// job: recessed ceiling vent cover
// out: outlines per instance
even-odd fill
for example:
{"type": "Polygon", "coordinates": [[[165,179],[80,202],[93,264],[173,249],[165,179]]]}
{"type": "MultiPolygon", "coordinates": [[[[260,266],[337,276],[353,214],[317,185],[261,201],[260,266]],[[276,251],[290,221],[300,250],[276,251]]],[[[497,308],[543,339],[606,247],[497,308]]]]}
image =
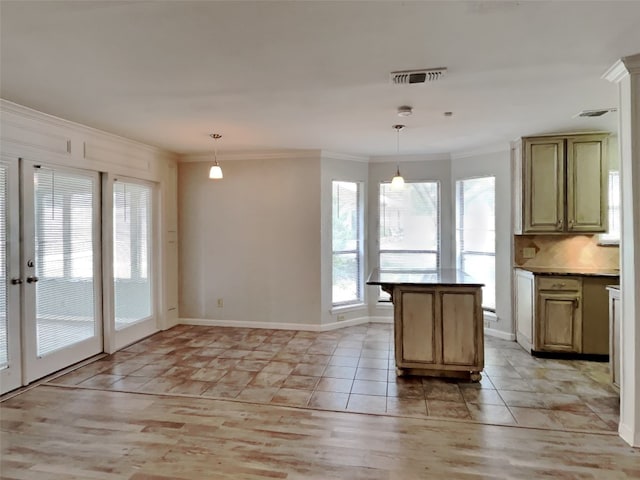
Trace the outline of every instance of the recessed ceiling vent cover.
{"type": "Polygon", "coordinates": [[[435,68],[431,69],[411,70],[391,72],[391,83],[401,85],[408,84],[420,84],[434,81],[440,79],[445,73],[447,69],[445,68],[435,68]]]}
{"type": "Polygon", "coordinates": [[[609,109],[588,110],[584,110],[575,115],[574,118],[583,117],[599,117],[604,115],[610,112],[614,112],[618,110],[615,108],[607,108],[609,109]]]}

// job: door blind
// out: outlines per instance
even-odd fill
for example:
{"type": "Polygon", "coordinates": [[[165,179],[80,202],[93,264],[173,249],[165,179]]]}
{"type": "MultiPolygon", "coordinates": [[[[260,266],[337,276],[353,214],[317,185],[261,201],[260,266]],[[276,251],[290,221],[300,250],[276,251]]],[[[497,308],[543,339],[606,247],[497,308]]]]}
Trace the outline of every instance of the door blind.
{"type": "Polygon", "coordinates": [[[114,298],[116,331],[150,317],[152,313],[152,294],[150,268],[151,210],[152,202],[152,190],[150,186],[118,180],[114,185],[113,203],[114,247],[114,298]]]}
{"type": "Polygon", "coordinates": [[[0,164],[0,369],[5,368],[8,362],[8,338],[7,334],[8,328],[7,295],[7,251],[6,247],[7,241],[7,198],[8,194],[7,187],[7,168],[0,164]]]}
{"type": "Polygon", "coordinates": [[[94,227],[97,215],[95,201],[97,184],[93,176],[40,168],[34,171],[35,228],[36,276],[40,279],[36,284],[37,355],[41,356],[93,337],[97,334],[96,327],[94,284],[94,227]]]}

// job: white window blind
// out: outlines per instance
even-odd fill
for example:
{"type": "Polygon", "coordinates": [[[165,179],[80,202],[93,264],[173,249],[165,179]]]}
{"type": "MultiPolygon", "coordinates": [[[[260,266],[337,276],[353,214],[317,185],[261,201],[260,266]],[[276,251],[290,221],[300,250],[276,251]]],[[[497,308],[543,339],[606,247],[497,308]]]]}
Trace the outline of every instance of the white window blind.
{"type": "Polygon", "coordinates": [[[7,271],[6,267],[7,263],[7,251],[6,247],[7,241],[7,198],[8,194],[7,187],[7,168],[0,164],[0,369],[5,368],[8,362],[8,341],[7,332],[8,328],[7,293],[7,271]]]}
{"type": "Polygon", "coordinates": [[[599,243],[604,244],[610,244],[614,245],[619,244],[621,233],[621,213],[620,206],[621,202],[620,185],[620,176],[619,171],[610,171],[608,177],[608,228],[606,233],[599,235],[599,243]]]}
{"type": "Polygon", "coordinates": [[[360,184],[353,182],[332,181],[332,232],[333,268],[332,301],[334,306],[358,303],[362,302],[362,242],[361,238],[362,222],[360,195],[360,184]]]}
{"type": "Polygon", "coordinates": [[[457,252],[457,260],[458,268],[484,284],[483,291],[483,307],[490,310],[495,309],[495,176],[461,180],[456,182],[457,208],[456,222],[457,252]]]}
{"type": "Polygon", "coordinates": [[[114,285],[115,324],[116,331],[152,316],[152,294],[150,268],[150,248],[152,208],[152,188],[147,185],[124,181],[115,181],[113,191],[114,285]]]}
{"type": "Polygon", "coordinates": [[[405,184],[403,189],[395,190],[387,183],[380,184],[379,208],[379,233],[380,239],[379,262],[381,270],[437,269],[440,264],[439,251],[440,239],[439,235],[440,227],[439,182],[413,182],[405,184]]]}
{"type": "Polygon", "coordinates": [[[40,278],[36,286],[37,355],[43,355],[92,337],[96,334],[94,283],[94,242],[93,231],[97,213],[95,198],[97,187],[97,176],[58,171],[38,167],[34,173],[36,276],[40,278]]]}

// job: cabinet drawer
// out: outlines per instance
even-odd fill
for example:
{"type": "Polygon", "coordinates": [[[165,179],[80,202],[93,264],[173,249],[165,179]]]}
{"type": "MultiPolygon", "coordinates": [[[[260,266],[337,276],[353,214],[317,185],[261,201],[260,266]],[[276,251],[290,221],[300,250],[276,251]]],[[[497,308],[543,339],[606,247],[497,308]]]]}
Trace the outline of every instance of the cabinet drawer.
{"type": "Polygon", "coordinates": [[[580,291],[582,283],[580,279],[568,277],[536,277],[538,290],[563,290],[580,291]]]}

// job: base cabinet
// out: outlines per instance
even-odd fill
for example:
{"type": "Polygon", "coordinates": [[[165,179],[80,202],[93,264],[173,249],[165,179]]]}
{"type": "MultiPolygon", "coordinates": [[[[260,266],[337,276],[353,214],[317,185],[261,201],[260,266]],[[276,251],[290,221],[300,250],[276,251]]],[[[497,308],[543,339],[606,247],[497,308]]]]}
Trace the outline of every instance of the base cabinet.
{"type": "Polygon", "coordinates": [[[606,285],[618,283],[618,277],[537,275],[525,270],[515,269],[515,300],[516,336],[518,343],[528,351],[597,355],[609,355],[609,337],[608,304],[606,285]]]}
{"type": "Polygon", "coordinates": [[[398,374],[411,374],[468,378],[479,381],[484,364],[484,340],[481,291],[480,287],[428,287],[396,286],[393,291],[395,330],[395,343],[396,365],[398,374]]]}

